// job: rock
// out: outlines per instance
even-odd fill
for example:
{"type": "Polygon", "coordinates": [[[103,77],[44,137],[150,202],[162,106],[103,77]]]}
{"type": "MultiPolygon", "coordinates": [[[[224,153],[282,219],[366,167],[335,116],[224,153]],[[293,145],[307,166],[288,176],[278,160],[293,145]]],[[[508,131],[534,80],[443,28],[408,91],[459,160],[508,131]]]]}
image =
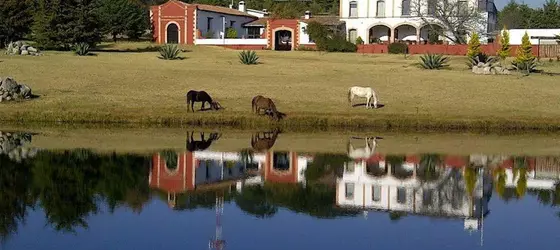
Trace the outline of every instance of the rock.
{"type": "Polygon", "coordinates": [[[484,65],[484,63],[480,62],[476,65],[479,67],[483,67],[484,65]]]}
{"type": "Polygon", "coordinates": [[[13,49],[12,47],[12,51],[11,54],[18,55],[20,54],[19,48],[18,47],[14,47],[13,49]]]}
{"type": "Polygon", "coordinates": [[[21,46],[21,50],[27,50],[29,46],[30,47],[31,46],[25,44],[21,46]]]}
{"type": "Polygon", "coordinates": [[[29,55],[29,52],[26,50],[22,50],[21,53],[21,55],[29,55]]]}
{"type": "Polygon", "coordinates": [[[31,88],[24,84],[21,84],[19,87],[19,93],[21,97],[22,98],[27,99],[31,97],[31,88]]]}
{"type": "Polygon", "coordinates": [[[0,96],[0,103],[3,102],[3,98],[4,97],[0,96]]]}
{"type": "Polygon", "coordinates": [[[32,53],[36,53],[39,51],[35,48],[30,46],[30,47],[27,48],[27,51],[31,54],[32,53]]]}
{"type": "Polygon", "coordinates": [[[13,92],[17,91],[18,87],[18,86],[17,82],[10,77],[6,77],[0,84],[0,89],[4,90],[6,92],[13,92]]]}
{"type": "Polygon", "coordinates": [[[491,69],[491,67],[487,66],[485,68],[484,66],[482,73],[483,71],[483,74],[487,75],[492,74],[491,69]]]}
{"type": "Polygon", "coordinates": [[[9,95],[7,98],[6,96],[6,101],[8,101],[12,100],[12,99],[9,95]]]}

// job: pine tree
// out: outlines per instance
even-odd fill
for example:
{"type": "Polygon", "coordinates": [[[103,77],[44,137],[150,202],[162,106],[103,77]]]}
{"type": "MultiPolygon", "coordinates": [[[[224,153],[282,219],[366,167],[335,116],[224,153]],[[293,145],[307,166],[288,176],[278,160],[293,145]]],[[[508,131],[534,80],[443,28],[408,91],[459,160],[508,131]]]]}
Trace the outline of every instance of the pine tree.
{"type": "Polygon", "coordinates": [[[509,32],[506,28],[505,25],[501,33],[500,42],[500,47],[498,51],[497,50],[497,55],[503,60],[509,56],[510,54],[510,44],[509,40],[510,40],[509,32]]]}
{"type": "Polygon", "coordinates": [[[473,33],[468,43],[468,50],[467,55],[469,58],[473,58],[482,52],[480,47],[481,46],[478,34],[477,33],[473,33]]]}
{"type": "Polygon", "coordinates": [[[25,36],[29,34],[33,19],[31,12],[31,2],[28,0],[0,0],[0,48],[6,44],[13,41],[24,38],[25,36]]]}
{"type": "Polygon", "coordinates": [[[526,63],[534,60],[536,58],[535,57],[532,52],[532,47],[531,43],[529,39],[529,35],[526,31],[524,35],[522,38],[522,42],[521,46],[517,49],[517,55],[515,61],[515,63],[526,63]]]}

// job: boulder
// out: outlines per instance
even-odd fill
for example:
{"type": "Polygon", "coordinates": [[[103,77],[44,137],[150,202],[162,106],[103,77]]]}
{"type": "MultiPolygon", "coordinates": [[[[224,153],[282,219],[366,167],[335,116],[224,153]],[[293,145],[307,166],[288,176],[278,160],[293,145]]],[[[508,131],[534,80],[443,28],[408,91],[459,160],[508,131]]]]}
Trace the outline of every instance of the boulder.
{"type": "Polygon", "coordinates": [[[37,53],[38,51],[36,48],[32,47],[28,47],[27,50],[29,53],[37,53]]]}
{"type": "Polygon", "coordinates": [[[18,86],[17,82],[10,77],[6,77],[8,78],[3,79],[1,83],[0,84],[0,89],[4,90],[6,92],[13,92],[17,91],[18,87],[18,86]]]}
{"type": "Polygon", "coordinates": [[[29,52],[26,50],[22,50],[21,53],[21,55],[29,55],[29,52]]]}

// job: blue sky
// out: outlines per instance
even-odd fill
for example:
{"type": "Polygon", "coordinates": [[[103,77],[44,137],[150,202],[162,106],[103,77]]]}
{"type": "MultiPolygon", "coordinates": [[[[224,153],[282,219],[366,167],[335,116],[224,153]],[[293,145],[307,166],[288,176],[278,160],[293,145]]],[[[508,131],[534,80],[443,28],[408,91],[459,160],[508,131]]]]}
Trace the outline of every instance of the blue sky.
{"type": "MultiPolygon", "coordinates": [[[[525,3],[532,7],[540,7],[547,1],[545,0],[516,0],[516,2],[521,3],[525,3]]],[[[499,9],[502,9],[504,5],[505,5],[511,0],[495,0],[496,7],[499,9]]]]}

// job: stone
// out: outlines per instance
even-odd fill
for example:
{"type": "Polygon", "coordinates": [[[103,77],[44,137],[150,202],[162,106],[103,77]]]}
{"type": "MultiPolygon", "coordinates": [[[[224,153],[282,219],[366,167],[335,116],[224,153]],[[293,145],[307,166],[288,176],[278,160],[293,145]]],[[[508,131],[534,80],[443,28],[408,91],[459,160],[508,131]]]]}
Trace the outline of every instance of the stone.
{"type": "Polygon", "coordinates": [[[22,97],[23,98],[27,98],[31,97],[31,88],[24,84],[22,84],[21,83],[19,92],[22,97]]]}
{"type": "Polygon", "coordinates": [[[0,104],[3,100],[3,97],[1,95],[0,98],[0,104]]]}
{"type": "Polygon", "coordinates": [[[31,46],[25,44],[21,46],[21,50],[27,50],[29,46],[30,47],[31,46]]]}
{"type": "Polygon", "coordinates": [[[13,99],[9,96],[7,97],[6,98],[7,101],[9,101],[13,99]]]}
{"type": "Polygon", "coordinates": [[[29,55],[29,52],[26,50],[22,50],[21,53],[21,55],[29,55]]]}
{"type": "Polygon", "coordinates": [[[19,53],[19,48],[18,47],[15,47],[13,48],[12,49],[11,55],[12,54],[18,55],[20,52],[19,53]]]}
{"type": "Polygon", "coordinates": [[[480,62],[476,65],[479,67],[483,67],[484,65],[484,63],[480,62]]]}
{"type": "Polygon", "coordinates": [[[489,66],[485,67],[484,66],[482,73],[483,71],[483,74],[487,75],[492,74],[491,69],[491,67],[487,67],[489,66]]]}
{"type": "Polygon", "coordinates": [[[30,47],[27,48],[27,51],[30,53],[36,53],[39,51],[35,48],[30,46],[30,47]]]}
{"type": "Polygon", "coordinates": [[[6,92],[14,92],[16,91],[18,86],[17,82],[10,77],[6,77],[0,84],[0,89],[4,90],[6,92]]]}

